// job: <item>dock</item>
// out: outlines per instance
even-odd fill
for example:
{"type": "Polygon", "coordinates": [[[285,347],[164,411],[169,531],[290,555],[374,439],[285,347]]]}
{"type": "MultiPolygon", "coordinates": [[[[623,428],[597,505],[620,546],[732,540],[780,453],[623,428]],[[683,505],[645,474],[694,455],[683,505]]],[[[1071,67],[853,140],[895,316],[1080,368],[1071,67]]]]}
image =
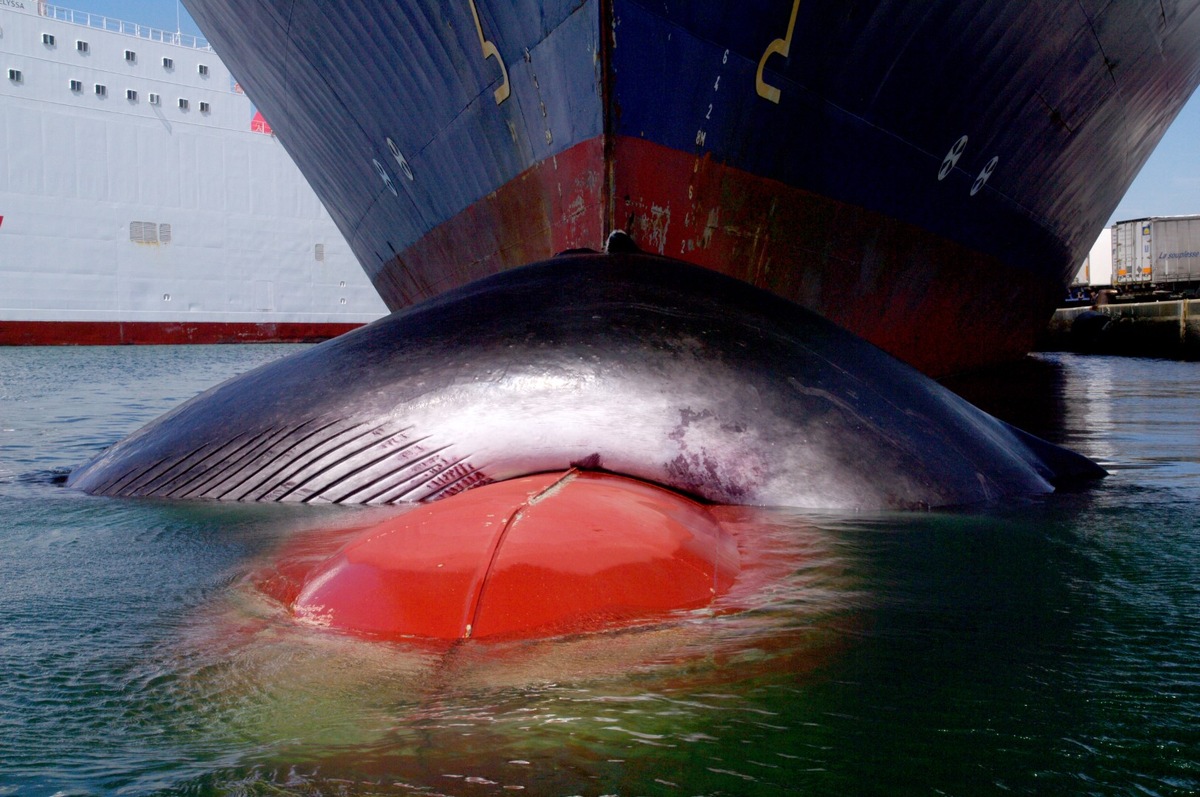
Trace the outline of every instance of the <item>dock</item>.
{"type": "Polygon", "coordinates": [[[1177,299],[1172,300],[1131,303],[1098,304],[1087,307],[1062,308],[1056,311],[1038,347],[1043,351],[1059,351],[1200,360],[1200,299],[1177,299]]]}

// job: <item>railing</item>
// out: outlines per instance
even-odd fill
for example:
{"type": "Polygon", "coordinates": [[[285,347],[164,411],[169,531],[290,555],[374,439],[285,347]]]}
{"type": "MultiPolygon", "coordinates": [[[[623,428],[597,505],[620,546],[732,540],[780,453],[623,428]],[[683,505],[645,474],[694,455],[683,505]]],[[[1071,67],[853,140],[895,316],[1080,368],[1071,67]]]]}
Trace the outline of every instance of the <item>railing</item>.
{"type": "Polygon", "coordinates": [[[55,6],[38,1],[39,12],[42,16],[69,23],[168,44],[195,49],[211,51],[211,47],[205,39],[196,36],[179,32],[171,32],[104,16],[55,6]]]}

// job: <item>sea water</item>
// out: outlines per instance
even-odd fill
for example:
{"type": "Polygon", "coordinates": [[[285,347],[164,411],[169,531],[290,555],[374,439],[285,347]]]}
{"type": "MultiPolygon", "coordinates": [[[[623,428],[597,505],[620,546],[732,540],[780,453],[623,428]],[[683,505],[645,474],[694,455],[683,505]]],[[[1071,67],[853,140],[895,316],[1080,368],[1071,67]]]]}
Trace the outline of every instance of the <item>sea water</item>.
{"type": "Polygon", "coordinates": [[[298,349],[286,346],[0,349],[0,794],[684,795],[1197,794],[1200,782],[1200,363],[1040,354],[991,382],[961,381],[952,386],[986,408],[1099,460],[1112,474],[1092,487],[1009,504],[952,511],[842,516],[752,510],[726,518],[759,557],[723,612],[694,612],[637,629],[544,641],[463,644],[446,651],[360,641],[296,623],[253,586],[282,543],[332,527],[364,523],[390,510],[175,502],[90,497],[63,486],[66,472],[152,418],[227,377],[298,349]]]}

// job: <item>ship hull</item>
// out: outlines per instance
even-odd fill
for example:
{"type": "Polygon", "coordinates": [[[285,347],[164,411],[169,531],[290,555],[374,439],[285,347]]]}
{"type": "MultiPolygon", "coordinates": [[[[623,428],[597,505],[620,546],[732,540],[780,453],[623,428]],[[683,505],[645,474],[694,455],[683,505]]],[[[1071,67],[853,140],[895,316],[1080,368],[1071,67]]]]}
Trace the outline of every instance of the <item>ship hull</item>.
{"type": "Polygon", "coordinates": [[[328,214],[223,63],[201,41],[42,3],[14,2],[0,5],[0,49],[7,71],[0,89],[0,315],[0,345],[88,345],[311,341],[332,337],[380,317],[386,310],[328,214]]]}
{"type": "Polygon", "coordinates": [[[625,0],[560,3],[413,2],[381,8],[364,0],[350,0],[331,16],[316,2],[238,4],[227,0],[188,0],[192,13],[265,112],[391,309],[407,306],[484,276],[574,247],[598,247],[611,229],[627,229],[642,248],[722,271],[806,306],[936,376],[1012,358],[1029,349],[1074,270],[1159,139],[1200,79],[1200,17],[1195,0],[1109,4],[995,2],[855,5],[788,1],[664,5],[625,0]]]}

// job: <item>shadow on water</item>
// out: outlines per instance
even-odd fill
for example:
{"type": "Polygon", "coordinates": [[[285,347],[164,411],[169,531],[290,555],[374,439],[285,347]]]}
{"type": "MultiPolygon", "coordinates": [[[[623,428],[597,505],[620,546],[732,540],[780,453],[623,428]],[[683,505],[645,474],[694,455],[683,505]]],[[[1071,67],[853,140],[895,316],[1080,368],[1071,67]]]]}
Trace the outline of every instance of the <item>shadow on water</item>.
{"type": "Polygon", "coordinates": [[[1066,394],[1068,375],[1060,360],[1031,356],[1016,361],[987,369],[969,372],[940,380],[944,386],[994,416],[1056,444],[1064,444],[1063,434],[1064,422],[1068,411],[1066,394]]]}

